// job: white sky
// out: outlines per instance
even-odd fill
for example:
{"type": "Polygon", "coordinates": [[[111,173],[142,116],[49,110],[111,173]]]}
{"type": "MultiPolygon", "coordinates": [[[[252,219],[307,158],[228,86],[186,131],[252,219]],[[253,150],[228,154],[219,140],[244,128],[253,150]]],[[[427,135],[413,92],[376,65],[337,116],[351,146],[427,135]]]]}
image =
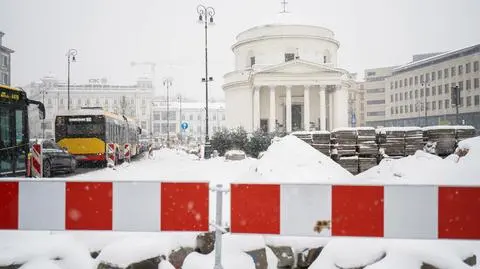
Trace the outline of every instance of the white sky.
{"type": "MultiPolygon", "coordinates": [[[[0,0],[0,31],[5,32],[3,45],[15,50],[12,59],[12,85],[24,85],[38,79],[49,73],[55,74],[59,79],[66,80],[66,52],[70,47],[78,50],[77,62],[72,65],[72,81],[76,83],[87,83],[88,79],[106,77],[110,83],[133,83],[141,68],[131,68],[130,62],[152,61],[157,63],[156,82],[167,76],[174,78],[173,92],[202,100],[204,96],[204,85],[199,81],[204,75],[204,36],[203,27],[197,23],[196,5],[203,4],[214,7],[216,11],[216,26],[209,29],[209,64],[210,74],[215,80],[211,87],[211,97],[223,98],[222,86],[224,74],[233,70],[233,54],[230,49],[238,33],[276,15],[281,9],[280,0],[211,0],[207,2],[192,0],[163,1],[159,0],[0,0]]],[[[323,26],[333,30],[340,45],[338,66],[363,75],[363,69],[402,64],[410,61],[412,54],[450,50],[480,43],[480,0],[328,0],[290,0],[287,9],[298,16],[305,16],[323,26]]],[[[160,95],[166,90],[162,87],[157,90],[160,95]]]]}

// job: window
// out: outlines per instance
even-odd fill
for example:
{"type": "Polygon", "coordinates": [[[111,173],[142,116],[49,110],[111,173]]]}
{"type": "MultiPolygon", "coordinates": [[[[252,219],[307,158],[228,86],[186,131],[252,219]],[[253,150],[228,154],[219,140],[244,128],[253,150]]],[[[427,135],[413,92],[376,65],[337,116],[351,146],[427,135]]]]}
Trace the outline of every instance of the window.
{"type": "Polygon", "coordinates": [[[431,104],[432,106],[432,110],[436,110],[436,103],[434,100],[431,104]]]}
{"type": "Polygon", "coordinates": [[[476,95],[474,98],[474,104],[475,106],[479,106],[480,104],[480,95],[476,95]]]}
{"type": "Polygon", "coordinates": [[[400,106],[400,114],[403,114],[404,108],[403,106],[400,106]]]}
{"type": "Polygon", "coordinates": [[[479,69],[479,61],[475,61],[474,64],[474,69],[473,67],[474,70],[472,71],[477,72],[479,69]]]}
{"type": "MultiPolygon", "coordinates": [[[[225,114],[222,114],[222,120],[225,120],[225,114]]],[[[363,104],[362,103],[362,105],[363,105],[363,104]]]]}
{"type": "Polygon", "coordinates": [[[415,76],[415,85],[418,85],[418,76],[415,76]]]}
{"type": "Polygon", "coordinates": [[[435,74],[435,72],[433,72],[432,71],[431,76],[432,81],[434,81],[436,79],[435,74]]]}
{"type": "Polygon", "coordinates": [[[443,109],[443,102],[444,101],[440,100],[438,102],[438,108],[439,110],[443,109]]]}
{"type": "Polygon", "coordinates": [[[407,78],[405,78],[404,81],[404,86],[407,87],[407,78]]]}
{"type": "Polygon", "coordinates": [[[190,121],[193,121],[193,115],[190,115],[189,118],[190,121]]]}
{"type": "Polygon", "coordinates": [[[426,76],[426,81],[424,82],[429,82],[430,80],[430,73],[427,73],[426,76]]]}
{"type": "Polygon", "coordinates": [[[469,79],[467,80],[466,81],[466,90],[470,90],[471,88],[471,80],[469,79]]]}
{"type": "Polygon", "coordinates": [[[474,81],[474,88],[476,89],[480,87],[480,82],[479,78],[475,78],[474,81]]]}
{"type": "Polygon", "coordinates": [[[458,81],[458,85],[461,92],[464,88],[463,87],[463,81],[460,81],[459,83],[458,81]]]}
{"type": "Polygon", "coordinates": [[[418,90],[415,90],[415,97],[417,100],[418,96],[418,90]]]}
{"type": "Polygon", "coordinates": [[[373,93],[371,94],[376,93],[384,93],[385,91],[385,89],[383,88],[379,88],[375,89],[367,89],[367,93],[373,93]]]}
{"type": "Polygon", "coordinates": [[[423,97],[424,95],[424,89],[421,89],[420,92],[420,97],[423,97]]]}
{"type": "Polygon", "coordinates": [[[472,105],[472,100],[471,96],[468,96],[466,99],[466,106],[469,107],[472,105]]]}
{"type": "Polygon", "coordinates": [[[413,112],[413,104],[410,104],[410,112],[413,112]]]}
{"type": "Polygon", "coordinates": [[[399,94],[395,93],[395,101],[398,101],[398,95],[399,94]]]}
{"type": "Polygon", "coordinates": [[[449,74],[448,72],[448,68],[445,68],[444,71],[444,78],[448,78],[449,74]]]}
{"type": "Polygon", "coordinates": [[[437,72],[437,76],[439,80],[440,79],[442,78],[442,70],[438,70],[437,72]]]}
{"type": "Polygon", "coordinates": [[[426,88],[425,90],[425,94],[426,96],[430,96],[430,88],[426,88]]]}
{"type": "MultiPolygon", "coordinates": [[[[385,111],[374,111],[372,112],[367,112],[367,116],[385,116],[385,111]]],[[[393,107],[392,109],[392,114],[393,112],[393,107]]]]}
{"type": "Polygon", "coordinates": [[[458,68],[458,75],[462,75],[463,73],[463,65],[459,65],[458,68]]]}
{"type": "Polygon", "coordinates": [[[438,95],[442,95],[443,94],[442,91],[442,85],[439,85],[438,88],[438,95]]]}
{"type": "Polygon", "coordinates": [[[398,87],[398,81],[395,81],[395,89],[399,88],[398,87]]]}
{"type": "MultiPolygon", "coordinates": [[[[395,108],[391,107],[391,114],[394,114],[394,109],[395,108]]],[[[368,116],[368,111],[367,114],[368,116]]]]}
{"type": "Polygon", "coordinates": [[[393,89],[393,82],[390,82],[390,89],[393,89]]]}
{"type": "Polygon", "coordinates": [[[52,99],[50,98],[47,99],[47,104],[50,105],[52,104],[52,99]]]}
{"type": "Polygon", "coordinates": [[[2,75],[3,79],[3,83],[5,84],[9,84],[8,81],[8,74],[5,73],[2,75]]]}
{"type": "Polygon", "coordinates": [[[424,75],[422,75],[424,74],[420,75],[420,83],[424,83],[424,75]]]}
{"type": "Polygon", "coordinates": [[[160,112],[156,111],[156,113],[155,111],[153,115],[154,121],[159,121],[161,119],[161,115],[160,112]]]}
{"type": "Polygon", "coordinates": [[[445,101],[445,109],[448,109],[450,106],[450,100],[446,99],[445,99],[444,103],[445,101]]]}
{"type": "Polygon", "coordinates": [[[216,121],[217,118],[215,114],[214,114],[212,118],[213,121],[216,121]]]}
{"type": "Polygon", "coordinates": [[[81,104],[81,99],[77,99],[77,105],[80,106],[81,104]]]}
{"type": "Polygon", "coordinates": [[[385,104],[385,100],[369,100],[368,102],[367,100],[367,105],[374,105],[381,104],[385,104]]]}
{"type": "Polygon", "coordinates": [[[401,93],[399,93],[399,100],[402,101],[403,99],[403,94],[401,93]]]}
{"type": "Polygon", "coordinates": [[[376,74],[376,72],[367,72],[367,76],[375,76],[376,74]]]}
{"type": "Polygon", "coordinates": [[[399,86],[401,89],[403,82],[401,79],[399,82],[399,86]]]}
{"type": "Polygon", "coordinates": [[[432,96],[435,96],[436,94],[436,88],[434,85],[432,88],[432,96]]]}
{"type": "Polygon", "coordinates": [[[8,67],[8,57],[6,56],[2,56],[2,64],[4,67],[8,67]]]}
{"type": "Polygon", "coordinates": [[[255,66],[256,61],[255,63],[255,57],[250,57],[250,66],[251,68],[254,64],[255,66]]]}
{"type": "Polygon", "coordinates": [[[391,98],[391,102],[394,102],[394,98],[392,93],[391,98]]]}
{"type": "Polygon", "coordinates": [[[420,103],[416,103],[415,108],[415,112],[418,112],[420,103]]]}
{"type": "Polygon", "coordinates": [[[459,106],[463,106],[464,102],[464,97],[460,97],[460,99],[459,106]]]}
{"type": "Polygon", "coordinates": [[[410,91],[409,94],[409,98],[412,99],[413,99],[413,91],[410,91]]]}
{"type": "Polygon", "coordinates": [[[201,119],[201,115],[198,115],[197,118],[198,121],[202,120],[201,119]]]}
{"type": "Polygon", "coordinates": [[[445,84],[444,87],[445,94],[448,94],[449,93],[449,89],[448,84],[445,84]]]}
{"type": "Polygon", "coordinates": [[[404,99],[407,100],[408,98],[408,92],[405,92],[404,95],[404,99]]]}
{"type": "Polygon", "coordinates": [[[398,111],[398,107],[395,107],[395,114],[398,114],[399,110],[398,111]]]}
{"type": "Polygon", "coordinates": [[[456,68],[455,67],[451,67],[451,75],[452,77],[456,75],[456,68]]]}
{"type": "Polygon", "coordinates": [[[467,63],[465,66],[466,68],[465,69],[467,70],[465,70],[467,74],[471,72],[471,63],[467,63]]]}
{"type": "MultiPolygon", "coordinates": [[[[295,56],[295,54],[293,53],[286,53],[284,54],[285,58],[285,62],[291,61],[294,60],[295,56]]],[[[324,63],[326,58],[324,55],[324,63]]]]}
{"type": "Polygon", "coordinates": [[[104,103],[105,105],[109,105],[107,104],[109,103],[107,98],[105,98],[104,103]]]}
{"type": "Polygon", "coordinates": [[[64,105],[64,99],[62,97],[60,100],[60,105],[64,105]]]}
{"type": "Polygon", "coordinates": [[[413,78],[411,77],[410,76],[409,82],[409,86],[412,86],[413,82],[413,78]]]}

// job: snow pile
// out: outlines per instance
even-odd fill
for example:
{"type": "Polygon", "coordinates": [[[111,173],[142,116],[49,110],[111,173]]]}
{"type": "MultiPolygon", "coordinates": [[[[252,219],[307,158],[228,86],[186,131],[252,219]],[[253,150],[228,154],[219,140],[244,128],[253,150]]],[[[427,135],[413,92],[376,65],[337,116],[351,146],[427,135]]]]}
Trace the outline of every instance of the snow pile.
{"type": "MultiPolygon", "coordinates": [[[[255,269],[255,265],[253,259],[247,254],[243,252],[239,251],[226,251],[222,248],[222,258],[221,262],[224,269],[255,269]]],[[[215,256],[214,252],[207,255],[203,255],[195,252],[193,252],[186,257],[183,264],[182,269],[209,269],[214,268],[215,260],[215,256]]]]}
{"type": "Polygon", "coordinates": [[[47,259],[39,259],[28,262],[19,268],[21,269],[62,269],[52,261],[51,261],[47,259]]]}
{"type": "Polygon", "coordinates": [[[479,164],[480,156],[480,136],[460,141],[458,151],[468,149],[467,155],[460,157],[455,153],[444,159],[440,157],[422,151],[418,151],[413,155],[403,158],[394,160],[392,159],[384,159],[379,165],[368,170],[356,176],[356,179],[378,182],[379,184],[386,183],[397,183],[404,184],[406,180],[410,184],[450,184],[454,183],[464,185],[478,184],[480,180],[480,168],[479,164]]]}
{"type": "Polygon", "coordinates": [[[258,163],[254,168],[254,172],[243,177],[247,179],[252,178],[263,181],[284,182],[319,182],[331,180],[339,180],[352,178],[352,175],[346,170],[327,156],[318,151],[300,139],[292,135],[279,139],[275,139],[258,163]]]}

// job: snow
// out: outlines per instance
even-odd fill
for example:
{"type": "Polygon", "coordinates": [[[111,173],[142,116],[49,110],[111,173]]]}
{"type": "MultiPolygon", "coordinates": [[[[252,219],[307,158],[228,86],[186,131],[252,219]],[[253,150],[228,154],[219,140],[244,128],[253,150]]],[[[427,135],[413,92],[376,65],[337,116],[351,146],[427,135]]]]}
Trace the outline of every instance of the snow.
{"type": "MultiPolygon", "coordinates": [[[[354,177],[339,165],[298,138],[292,135],[276,139],[260,160],[250,158],[234,162],[226,162],[223,157],[200,161],[196,156],[179,151],[164,149],[155,152],[155,159],[146,159],[118,166],[116,170],[107,168],[75,176],[75,180],[162,181],[208,181],[211,185],[222,184],[226,187],[232,182],[282,182],[299,184],[317,182],[330,183],[349,181],[358,184],[434,184],[479,185],[480,179],[480,136],[459,142],[459,150],[468,150],[467,155],[460,157],[454,154],[444,159],[418,150],[415,155],[395,160],[385,158],[380,165],[354,177]]],[[[297,253],[309,248],[325,247],[323,251],[311,267],[312,269],[362,266],[372,263],[386,253],[386,258],[365,268],[419,268],[423,261],[441,268],[468,268],[461,261],[475,253],[480,258],[480,241],[416,240],[390,240],[345,238],[292,237],[224,234],[223,239],[223,265],[225,269],[244,269],[255,268],[253,260],[245,251],[265,248],[270,268],[274,268],[278,260],[268,246],[289,246],[297,253]]],[[[103,232],[13,232],[1,231],[0,236],[0,265],[27,263],[21,268],[64,269],[95,268],[101,260],[123,266],[163,254],[167,255],[178,247],[194,246],[196,233],[125,233],[103,232]],[[90,258],[89,252],[103,250],[95,261],[90,258]]],[[[186,257],[183,268],[188,269],[214,268],[214,252],[207,255],[192,253],[186,257]]],[[[229,195],[224,195],[224,219],[229,221],[229,195]]],[[[210,217],[214,218],[215,197],[211,196],[210,217]]],[[[173,268],[167,261],[161,261],[159,268],[173,268]]]]}
{"type": "Polygon", "coordinates": [[[385,127],[377,129],[376,130],[377,133],[394,132],[399,132],[416,131],[422,131],[422,128],[413,126],[414,127],[385,127]]]}
{"type": "Polygon", "coordinates": [[[336,128],[332,130],[332,133],[339,132],[355,132],[358,130],[354,127],[345,127],[341,128],[336,128]]]}
{"type": "Polygon", "coordinates": [[[451,129],[460,130],[474,130],[476,129],[472,126],[466,125],[439,125],[437,126],[432,126],[424,127],[423,129],[424,131],[429,130],[447,130],[451,129]]]}
{"type": "Polygon", "coordinates": [[[262,157],[249,173],[244,174],[242,178],[248,179],[252,182],[301,182],[305,183],[310,182],[318,182],[332,180],[349,179],[352,175],[329,157],[323,154],[293,135],[289,135],[279,140],[275,139],[262,157]]]}
{"type": "Polygon", "coordinates": [[[278,259],[271,249],[268,247],[266,247],[266,256],[268,267],[267,269],[277,269],[278,259]]]}

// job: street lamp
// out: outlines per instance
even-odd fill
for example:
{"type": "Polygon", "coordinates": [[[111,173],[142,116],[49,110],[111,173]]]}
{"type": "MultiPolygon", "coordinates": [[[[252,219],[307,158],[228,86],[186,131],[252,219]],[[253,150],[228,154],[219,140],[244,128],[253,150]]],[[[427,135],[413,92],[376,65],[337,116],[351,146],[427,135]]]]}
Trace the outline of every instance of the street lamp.
{"type": "Polygon", "coordinates": [[[169,87],[172,86],[172,79],[170,78],[165,78],[163,81],[163,85],[166,87],[167,91],[167,147],[171,146],[170,145],[170,139],[169,132],[170,134],[169,115],[169,87]]]}
{"type": "Polygon", "coordinates": [[[69,49],[66,55],[68,60],[68,66],[67,85],[67,110],[71,109],[70,108],[70,65],[71,61],[75,62],[76,60],[77,50],[75,49],[69,49]]]}
{"type": "MultiPolygon", "coordinates": [[[[42,96],[42,103],[45,104],[45,94],[47,94],[47,90],[44,86],[41,90],[42,96]]],[[[42,138],[45,139],[45,118],[43,118],[42,121],[42,138]]]]}
{"type": "MultiPolygon", "coordinates": [[[[208,25],[213,25],[214,23],[213,18],[215,14],[215,11],[213,7],[206,7],[202,5],[197,5],[197,12],[199,16],[198,19],[199,23],[204,24],[205,44],[205,78],[202,79],[202,82],[205,82],[205,87],[206,105],[205,109],[206,113],[206,120],[205,118],[206,123],[205,144],[209,143],[209,134],[208,119],[209,121],[208,112],[208,82],[213,80],[213,78],[208,76],[208,34],[207,36],[208,29],[208,25]]],[[[205,154],[207,155],[207,150],[205,150],[205,154]]]]}

